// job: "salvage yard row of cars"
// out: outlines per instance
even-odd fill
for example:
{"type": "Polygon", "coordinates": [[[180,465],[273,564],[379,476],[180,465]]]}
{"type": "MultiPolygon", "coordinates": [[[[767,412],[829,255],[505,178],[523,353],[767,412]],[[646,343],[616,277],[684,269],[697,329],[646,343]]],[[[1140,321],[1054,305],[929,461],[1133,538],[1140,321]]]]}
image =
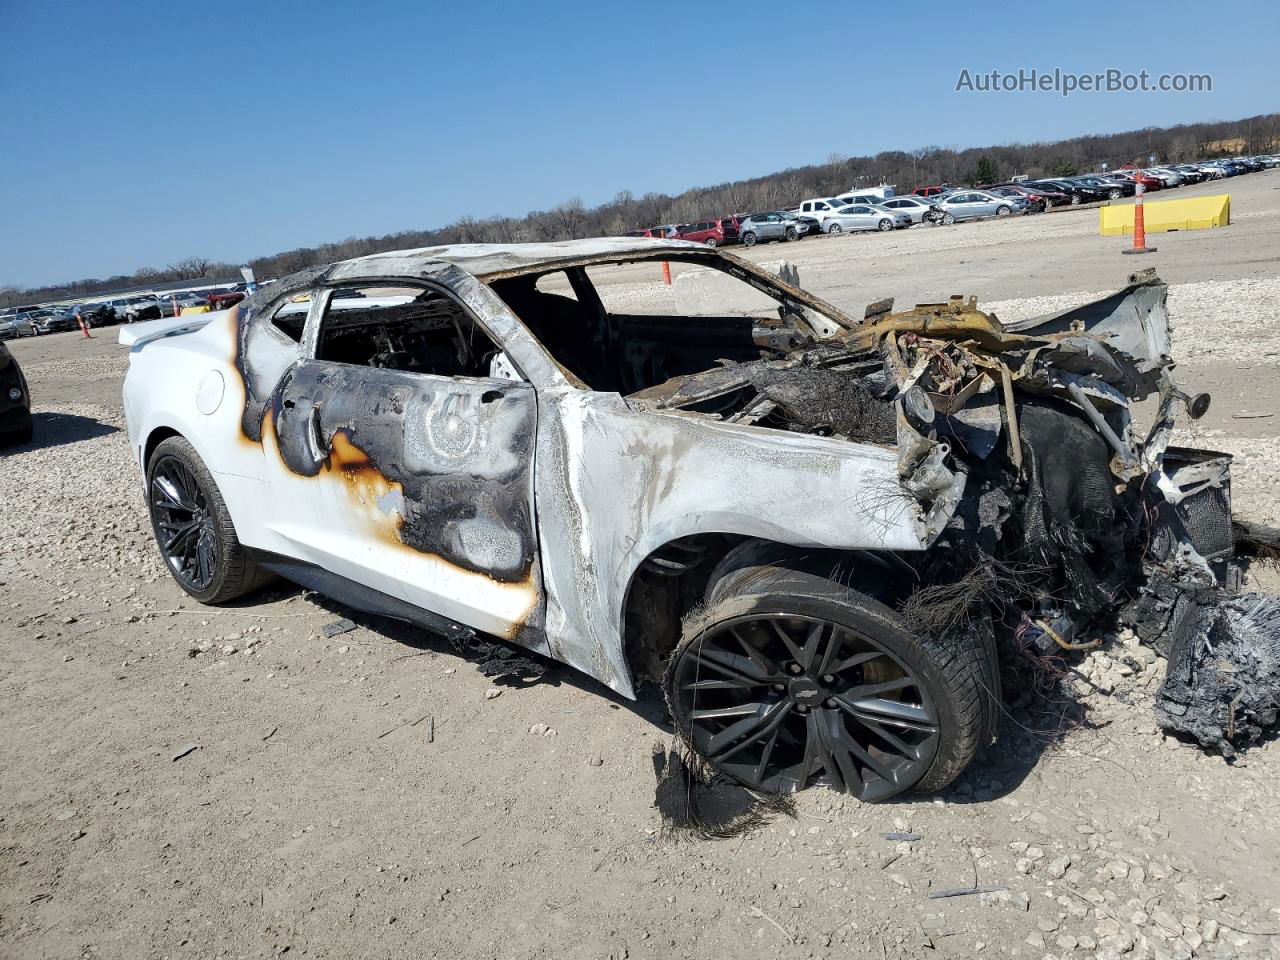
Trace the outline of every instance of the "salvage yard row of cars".
{"type": "Polygon", "coordinates": [[[184,291],[160,295],[140,295],[95,302],[87,302],[68,305],[28,306],[0,312],[0,341],[80,329],[81,319],[91,328],[171,317],[185,310],[198,309],[220,310],[232,305],[245,297],[246,284],[239,284],[222,290],[194,292],[184,291]]]}
{"type": "Polygon", "coordinates": [[[962,221],[1042,212],[1054,207],[1122,199],[1134,195],[1139,184],[1149,191],[1182,186],[1280,166],[1280,157],[1270,155],[1145,168],[1129,167],[1114,171],[1058,178],[1025,179],[975,187],[941,184],[916,188],[910,195],[896,195],[890,186],[804,200],[793,209],[723,217],[684,224],[667,224],[628,232],[625,236],[684,240],[714,247],[737,243],[747,246],[774,240],[792,241],[815,235],[873,231],[888,232],[921,224],[952,224],[962,221]]]}

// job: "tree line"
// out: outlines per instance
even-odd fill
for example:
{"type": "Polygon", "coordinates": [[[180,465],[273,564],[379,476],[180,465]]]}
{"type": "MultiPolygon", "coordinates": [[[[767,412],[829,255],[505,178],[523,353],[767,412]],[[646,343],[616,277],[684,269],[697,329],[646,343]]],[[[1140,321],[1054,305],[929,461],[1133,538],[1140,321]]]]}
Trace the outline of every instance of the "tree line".
{"type": "MultiPolygon", "coordinates": [[[[456,243],[547,241],[623,233],[660,224],[680,223],[787,207],[807,197],[826,196],[885,183],[896,185],[901,192],[926,183],[988,183],[1020,174],[1036,177],[1072,175],[1131,162],[1145,166],[1153,154],[1159,162],[1175,162],[1280,150],[1280,114],[1270,114],[1230,121],[1217,121],[1076,137],[1060,141],[970,148],[930,145],[907,151],[885,151],[872,156],[829,156],[826,162],[793,168],[755,178],[693,188],[675,196],[651,192],[638,196],[624,189],[607,202],[589,208],[576,196],[548,210],[531,211],[523,216],[465,217],[444,227],[356,238],[280,252],[247,261],[260,279],[284,276],[310,266],[397,249],[456,243]]],[[[28,289],[11,287],[0,290],[0,306],[86,296],[168,281],[237,278],[239,266],[191,256],[163,268],[143,267],[131,274],[102,279],[92,278],[28,289]]]]}

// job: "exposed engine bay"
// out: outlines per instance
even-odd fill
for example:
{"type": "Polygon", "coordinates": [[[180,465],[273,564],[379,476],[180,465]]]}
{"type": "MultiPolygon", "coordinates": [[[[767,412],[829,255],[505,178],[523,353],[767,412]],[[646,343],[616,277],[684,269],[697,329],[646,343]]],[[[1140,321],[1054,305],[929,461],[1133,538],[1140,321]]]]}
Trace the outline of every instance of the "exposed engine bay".
{"type": "Polygon", "coordinates": [[[1165,284],[1146,270],[1117,293],[1078,308],[1009,325],[960,298],[894,313],[889,302],[874,304],[861,326],[757,361],[722,361],[722,366],[643,389],[628,399],[648,409],[897,447],[900,496],[909,501],[930,550],[892,555],[898,573],[884,592],[914,628],[928,632],[974,631],[994,648],[1044,655],[1094,648],[1104,633],[1126,624],[1171,661],[1156,713],[1161,724],[1229,754],[1275,724],[1280,697],[1280,607],[1274,598],[1239,593],[1231,510],[1230,455],[1171,446],[1176,416],[1201,417],[1209,407],[1208,395],[1188,395],[1174,382],[1165,284]],[[1158,402],[1153,421],[1139,431],[1130,407],[1152,396],[1158,402]]]}

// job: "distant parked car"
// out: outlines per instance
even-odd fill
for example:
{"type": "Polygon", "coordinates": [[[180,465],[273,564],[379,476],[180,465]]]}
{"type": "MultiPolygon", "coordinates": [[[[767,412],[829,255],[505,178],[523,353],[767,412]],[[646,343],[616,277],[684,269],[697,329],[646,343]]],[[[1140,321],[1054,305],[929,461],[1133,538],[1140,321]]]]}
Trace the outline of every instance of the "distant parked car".
{"type": "Polygon", "coordinates": [[[0,342],[0,444],[28,442],[31,438],[33,430],[28,385],[18,363],[4,344],[0,342]]]}
{"type": "MultiPolygon", "coordinates": [[[[994,195],[1025,202],[1027,211],[1032,212],[1043,212],[1052,204],[1049,195],[1052,191],[1045,190],[1037,191],[1018,185],[1000,185],[988,188],[984,191],[994,195]]],[[[1069,198],[1064,193],[1061,197],[1063,202],[1069,202],[1069,198]]]]}
{"type": "Polygon", "coordinates": [[[37,330],[26,314],[11,314],[0,317],[0,340],[16,339],[22,337],[32,337],[37,335],[37,330]]]}
{"type": "Polygon", "coordinates": [[[40,334],[45,334],[78,329],[78,322],[65,310],[60,308],[40,311],[32,318],[40,334]]]}
{"type": "Polygon", "coordinates": [[[1005,197],[982,191],[958,191],[935,200],[933,206],[932,222],[949,224],[962,220],[975,219],[994,216],[1010,216],[1018,207],[1019,201],[1013,198],[1005,197]]]}
{"type": "Polygon", "coordinates": [[[888,232],[897,229],[910,227],[914,221],[909,213],[888,210],[883,207],[866,204],[858,204],[843,208],[827,218],[823,224],[823,230],[829,234],[838,234],[843,232],[876,231],[888,232]]]}
{"type": "Polygon", "coordinates": [[[703,244],[709,247],[715,247],[737,242],[739,238],[738,226],[732,218],[709,220],[683,225],[677,230],[675,238],[703,244]]]}
{"type": "Polygon", "coordinates": [[[928,200],[914,195],[892,197],[884,201],[878,205],[891,211],[908,215],[914,223],[920,223],[927,214],[931,206],[928,200]]]}
{"type": "Polygon", "coordinates": [[[825,231],[825,223],[828,217],[834,215],[836,211],[847,205],[845,201],[834,198],[812,198],[801,202],[796,212],[801,215],[808,216],[818,220],[825,231]]]}
{"type": "Polygon", "coordinates": [[[1063,179],[1043,179],[1035,181],[1030,181],[1025,184],[1029,189],[1039,189],[1054,190],[1067,195],[1071,205],[1078,205],[1083,203],[1094,202],[1108,198],[1109,190],[1100,186],[1063,179]]]}
{"type": "Polygon", "coordinates": [[[211,293],[207,298],[210,309],[215,311],[227,309],[244,299],[246,295],[245,291],[233,289],[211,293]]]}
{"type": "Polygon", "coordinates": [[[798,239],[808,230],[802,230],[800,223],[790,218],[784,212],[767,212],[754,214],[741,219],[739,223],[740,241],[747,246],[753,246],[757,243],[772,240],[789,240],[798,239]]]}
{"type": "Polygon", "coordinates": [[[794,237],[788,232],[784,239],[791,240],[796,240],[822,233],[821,224],[816,218],[787,211],[779,211],[780,216],[796,228],[794,237]]]}
{"type": "Polygon", "coordinates": [[[915,188],[912,192],[913,195],[925,197],[934,197],[939,196],[947,192],[950,188],[945,185],[928,185],[915,188]]]}
{"type": "MultiPolygon", "coordinates": [[[[90,303],[74,305],[70,310],[71,314],[76,317],[83,317],[88,327],[100,327],[118,323],[120,318],[115,309],[108,303],[90,303]]],[[[77,326],[79,322],[77,318],[77,326]]]]}

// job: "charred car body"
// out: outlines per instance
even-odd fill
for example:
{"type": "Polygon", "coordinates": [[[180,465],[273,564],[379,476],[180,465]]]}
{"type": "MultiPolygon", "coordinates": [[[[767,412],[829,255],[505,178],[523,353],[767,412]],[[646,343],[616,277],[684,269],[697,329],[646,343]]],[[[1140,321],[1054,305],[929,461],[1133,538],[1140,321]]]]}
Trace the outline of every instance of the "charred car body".
{"type": "Polygon", "coordinates": [[[401,618],[455,638],[493,635],[573,666],[630,698],[641,680],[661,681],[680,735],[714,767],[754,789],[783,792],[819,783],[872,800],[949,783],[994,733],[1003,651],[1071,647],[1128,604],[1152,623],[1168,612],[1167,596],[1143,592],[1167,566],[1170,589],[1219,590],[1214,564],[1231,552],[1227,458],[1168,447],[1176,411],[1204,408],[1173,385],[1164,285],[1146,276],[1106,300],[1034,322],[1006,325],[961,299],[896,313],[883,301],[857,321],[778,277],[727,253],[676,241],[618,238],[529,245],[459,245],[376,255],[297,273],[224,312],[133,325],[120,335],[132,348],[124,404],[161,554],[181,586],[204,603],[232,600],[275,572],[367,610],[401,618]],[[638,315],[606,306],[600,272],[663,259],[727,275],[770,306],[712,316],[638,315]],[[1128,404],[1158,391],[1161,413],[1149,434],[1137,436],[1128,404]]]}

